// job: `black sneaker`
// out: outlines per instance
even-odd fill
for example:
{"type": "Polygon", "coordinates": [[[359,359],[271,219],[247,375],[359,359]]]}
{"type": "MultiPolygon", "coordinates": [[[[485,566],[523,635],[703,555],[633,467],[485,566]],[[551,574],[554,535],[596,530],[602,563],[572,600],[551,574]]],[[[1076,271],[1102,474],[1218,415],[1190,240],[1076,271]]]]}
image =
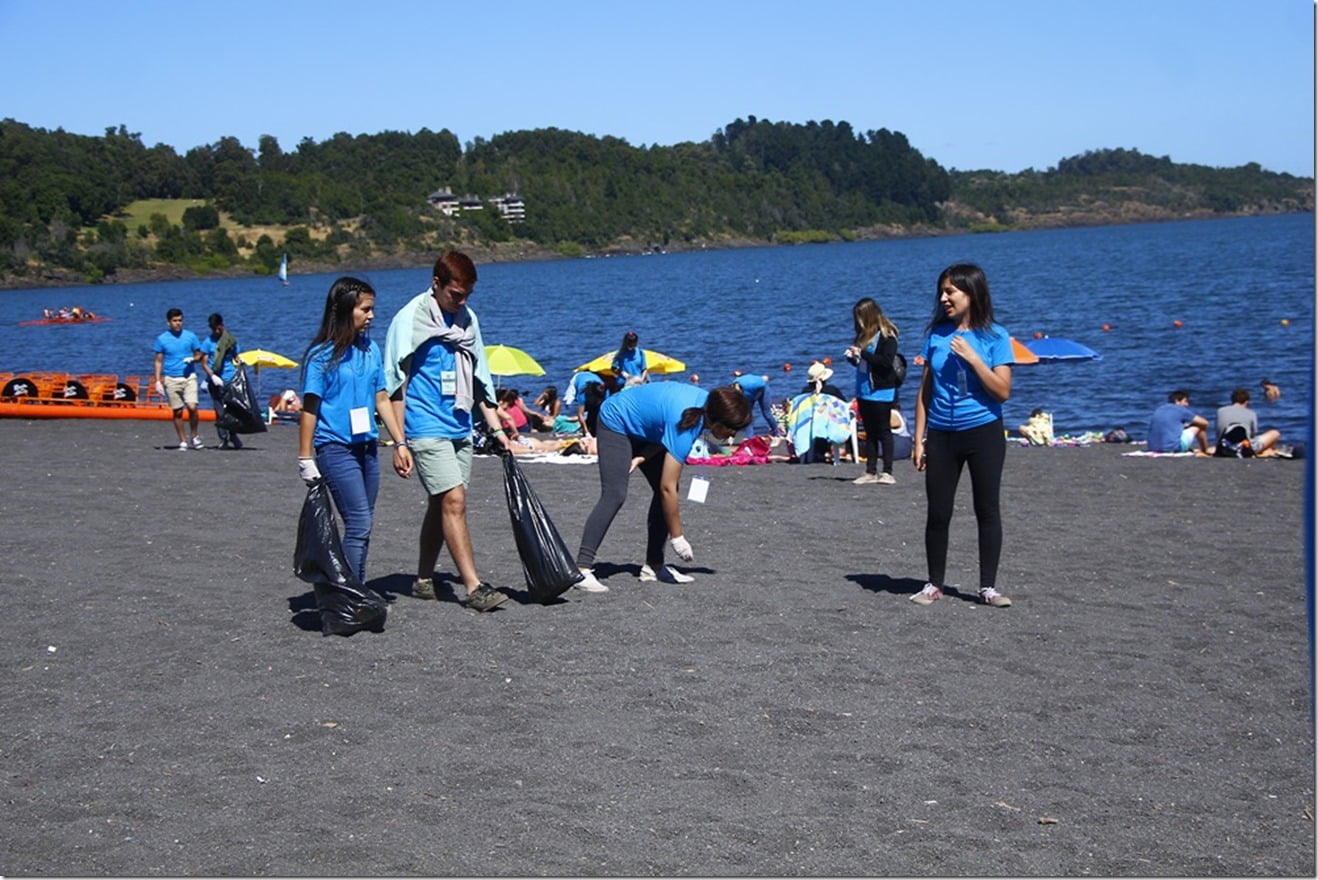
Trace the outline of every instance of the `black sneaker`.
{"type": "Polygon", "coordinates": [[[475,590],[468,594],[464,602],[466,606],[482,612],[491,611],[500,604],[507,600],[508,596],[494,589],[489,583],[481,582],[475,590]]]}

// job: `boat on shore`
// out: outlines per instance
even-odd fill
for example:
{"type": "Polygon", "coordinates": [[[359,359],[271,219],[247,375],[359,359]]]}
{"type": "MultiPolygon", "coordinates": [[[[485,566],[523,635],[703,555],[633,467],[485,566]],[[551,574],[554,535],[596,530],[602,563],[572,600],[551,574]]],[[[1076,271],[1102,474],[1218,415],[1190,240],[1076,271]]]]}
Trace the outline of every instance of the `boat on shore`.
{"type": "MultiPolygon", "coordinates": [[[[0,372],[0,417],[19,418],[76,418],[172,420],[173,413],[166,400],[155,392],[153,376],[120,376],[112,374],[76,374],[41,371],[0,372]]],[[[200,421],[213,422],[216,416],[212,408],[198,405],[200,421]]]]}

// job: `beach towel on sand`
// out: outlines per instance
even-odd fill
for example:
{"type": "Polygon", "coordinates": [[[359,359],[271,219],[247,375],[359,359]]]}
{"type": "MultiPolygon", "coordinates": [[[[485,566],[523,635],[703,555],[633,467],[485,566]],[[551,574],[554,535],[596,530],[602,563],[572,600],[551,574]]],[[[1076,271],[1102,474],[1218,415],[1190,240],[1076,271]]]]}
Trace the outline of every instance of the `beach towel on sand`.
{"type": "Polygon", "coordinates": [[[788,407],[787,432],[796,456],[803,462],[812,462],[814,441],[822,439],[831,444],[846,443],[851,437],[850,410],[846,402],[830,394],[818,393],[799,394],[790,400],[788,407]]]}

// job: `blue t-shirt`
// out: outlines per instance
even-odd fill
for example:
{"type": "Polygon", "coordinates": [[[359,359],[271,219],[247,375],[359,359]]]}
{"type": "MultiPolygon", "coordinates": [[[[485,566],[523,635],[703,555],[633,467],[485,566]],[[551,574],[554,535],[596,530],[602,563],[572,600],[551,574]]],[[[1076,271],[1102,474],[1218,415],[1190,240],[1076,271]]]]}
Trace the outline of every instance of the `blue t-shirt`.
{"type": "Polygon", "coordinates": [[[684,462],[704,426],[703,419],[687,431],[679,431],[678,426],[684,410],[693,407],[704,407],[709,392],[695,386],[674,382],[658,382],[635,387],[624,393],[610,396],[601,407],[599,414],[600,424],[604,427],[632,438],[660,444],[679,462],[684,462]]]}
{"type": "Polygon", "coordinates": [[[1169,402],[1158,406],[1152,415],[1148,430],[1147,449],[1153,452],[1180,452],[1180,438],[1185,428],[1197,414],[1187,406],[1169,402]]]}
{"type": "Polygon", "coordinates": [[[738,385],[746,398],[753,401],[759,398],[767,388],[767,383],[764,375],[744,374],[734,379],[734,384],[738,385]]]}
{"type": "Polygon", "coordinates": [[[218,341],[213,336],[209,335],[201,341],[201,351],[209,359],[212,372],[217,372],[223,381],[227,383],[231,381],[236,374],[237,369],[234,363],[234,359],[240,352],[240,348],[236,342],[231,348],[225,362],[221,365],[215,364],[213,358],[216,353],[218,341]]]}
{"type": "MultiPolygon", "coordinates": [[[[895,400],[896,388],[888,388],[876,389],[872,387],[872,380],[869,362],[862,358],[856,365],[855,397],[860,400],[884,402],[891,402],[895,400]]],[[[872,354],[876,351],[881,337],[877,336],[866,346],[865,351],[872,354]]]]}
{"type": "MultiPolygon", "coordinates": [[[[408,373],[405,397],[405,431],[409,438],[469,439],[472,435],[473,423],[471,412],[456,409],[455,404],[457,358],[455,345],[433,337],[420,345],[412,355],[408,373]]],[[[450,327],[455,316],[441,312],[450,327]]]]}
{"type": "Polygon", "coordinates": [[[597,374],[588,370],[574,373],[564,398],[565,405],[571,405],[584,394],[586,387],[592,384],[604,384],[602,378],[597,374]]]}
{"type": "Polygon", "coordinates": [[[1002,402],[985,390],[976,373],[951,351],[952,338],[959,335],[966,339],[990,369],[1000,365],[1015,363],[1008,331],[996,323],[979,330],[960,331],[951,321],[934,326],[925,341],[921,354],[931,372],[932,394],[927,411],[928,427],[946,431],[962,431],[985,425],[1002,418],[1002,402]]]}
{"type": "Polygon", "coordinates": [[[163,376],[178,378],[192,375],[195,368],[193,363],[185,363],[185,359],[193,357],[196,352],[201,350],[201,343],[196,334],[185,329],[176,335],[170,330],[163,331],[156,339],[153,348],[154,353],[163,353],[162,372],[163,376]]]}
{"type": "Polygon", "coordinates": [[[614,372],[622,379],[624,373],[638,378],[647,368],[647,360],[643,349],[637,347],[630,350],[619,350],[615,355],[612,365],[614,372]]]}
{"type": "Polygon", "coordinates": [[[323,344],[312,351],[307,360],[303,398],[313,394],[321,400],[312,444],[317,447],[330,442],[345,444],[361,443],[378,438],[376,416],[376,394],[385,389],[382,354],[375,342],[360,336],[358,341],[345,352],[334,370],[328,370],[333,345],[323,344]],[[361,407],[368,409],[367,431],[356,434],[352,434],[351,410],[361,407]]]}

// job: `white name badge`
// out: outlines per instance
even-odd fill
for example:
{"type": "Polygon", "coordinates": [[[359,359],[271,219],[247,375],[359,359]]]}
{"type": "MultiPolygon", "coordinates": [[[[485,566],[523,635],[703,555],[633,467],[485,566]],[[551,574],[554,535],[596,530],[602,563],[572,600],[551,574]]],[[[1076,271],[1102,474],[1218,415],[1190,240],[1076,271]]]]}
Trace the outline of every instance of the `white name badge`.
{"type": "Polygon", "coordinates": [[[350,426],[352,435],[367,434],[371,428],[370,415],[370,410],[366,407],[358,407],[350,410],[350,426]]]}
{"type": "Polygon", "coordinates": [[[689,500],[698,503],[705,503],[707,496],[710,482],[707,478],[701,477],[693,477],[690,484],[688,496],[689,500]]]}
{"type": "Polygon", "coordinates": [[[441,371],[441,391],[444,396],[452,397],[456,395],[456,371],[450,370],[441,371]]]}

